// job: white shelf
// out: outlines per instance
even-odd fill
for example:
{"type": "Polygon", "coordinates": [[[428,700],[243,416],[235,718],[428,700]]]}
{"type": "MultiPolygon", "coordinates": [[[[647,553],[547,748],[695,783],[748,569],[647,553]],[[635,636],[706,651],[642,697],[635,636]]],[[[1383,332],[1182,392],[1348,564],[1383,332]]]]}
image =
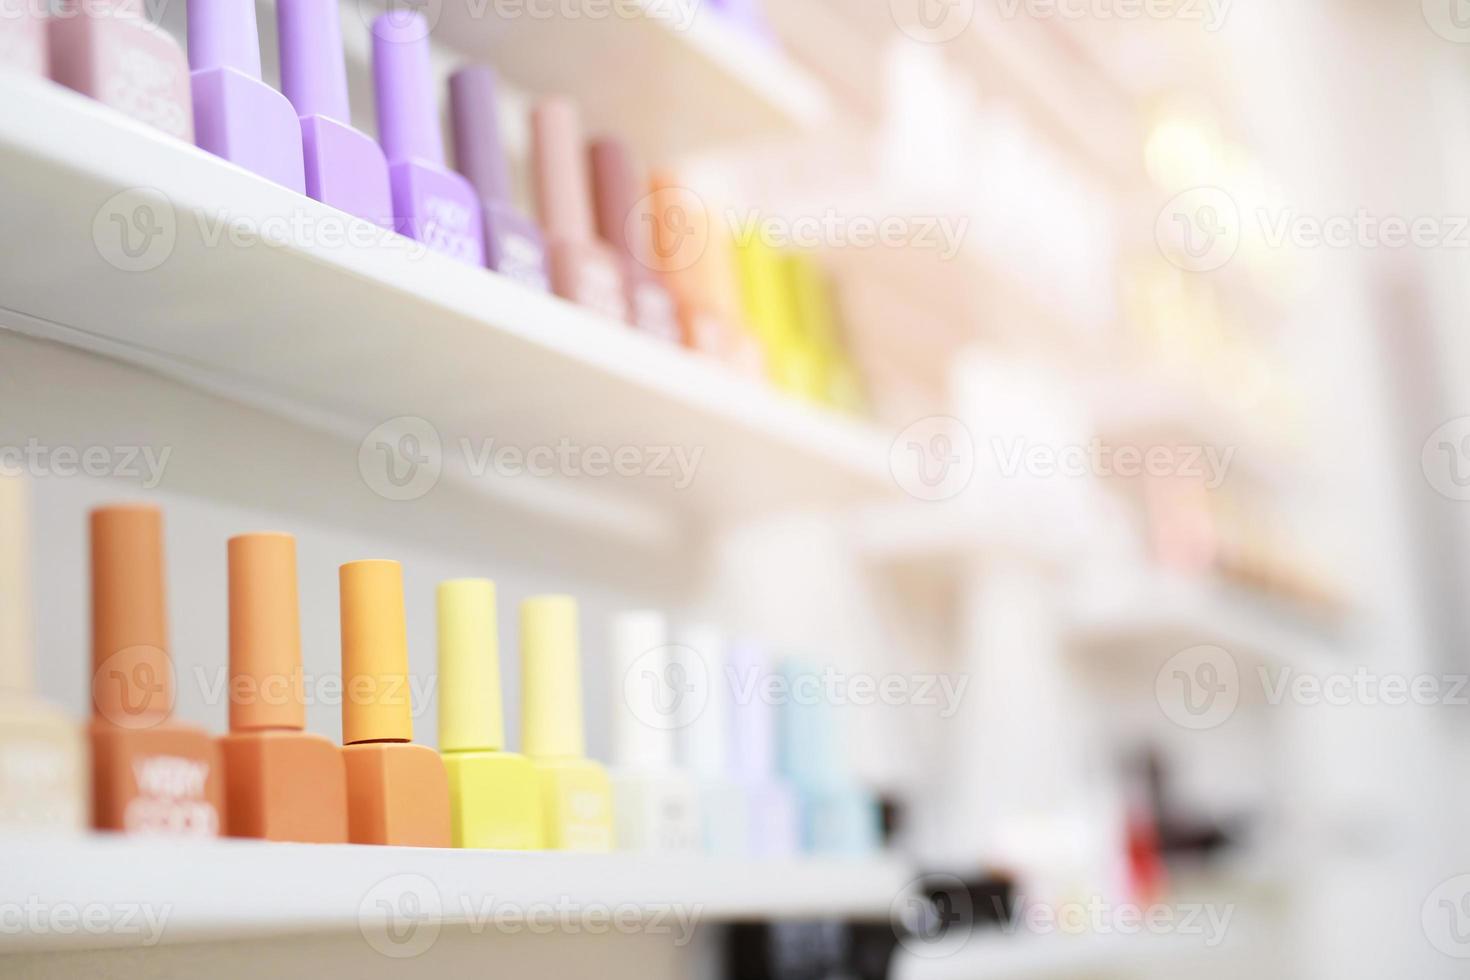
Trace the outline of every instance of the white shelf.
{"type": "Polygon", "coordinates": [[[444,0],[431,6],[439,11],[432,38],[446,52],[493,65],[510,83],[534,93],[568,95],[577,100],[590,131],[615,133],[625,137],[656,161],[767,136],[799,133],[820,125],[831,113],[830,99],[821,84],[777,48],[751,35],[699,0],[622,0],[600,4],[532,3],[502,5],[519,15],[496,17],[497,5],[463,0],[444,0]]]}
{"type": "Polygon", "coordinates": [[[1224,952],[1238,945],[1227,940],[1221,947],[1208,947],[1200,937],[1152,935],[1041,935],[1003,936],[991,934],[977,937],[952,956],[928,959],[900,952],[890,976],[897,980],[1024,980],[1045,978],[1122,977],[1169,968],[1186,971],[1190,963],[1218,962],[1224,952]]]}
{"type": "MultiPolygon", "coordinates": [[[[161,943],[216,941],[261,936],[359,930],[383,900],[398,906],[398,897],[411,893],[419,904],[445,927],[482,924],[486,910],[499,910],[509,921],[548,915],[547,908],[573,919],[605,909],[631,918],[680,915],[692,923],[801,917],[887,919],[893,902],[908,891],[916,875],[898,860],[845,861],[805,859],[780,862],[629,854],[591,855],[444,850],[337,845],[299,845],[227,840],[201,843],[98,837],[7,842],[0,849],[0,905],[45,908],[105,906],[118,910],[142,908],[164,916],[161,943]]],[[[6,937],[7,949],[42,951],[140,946],[148,937],[118,930],[68,934],[30,930],[6,937]]]]}
{"type": "Polygon", "coordinates": [[[409,247],[408,240],[385,234],[364,245],[340,242],[354,220],[42,80],[14,78],[0,107],[0,223],[26,247],[13,250],[0,270],[1,321],[8,327],[130,362],[358,442],[383,421],[412,415],[432,422],[445,446],[445,472],[504,500],[605,526],[675,539],[690,521],[737,518],[792,505],[834,505],[896,492],[887,464],[889,438],[870,427],[795,401],[690,352],[669,347],[554,298],[530,292],[493,274],[409,247]],[[456,469],[461,438],[504,446],[644,447],[651,468],[659,446],[703,453],[691,485],[680,489],[669,476],[556,479],[473,477],[456,469]],[[171,253],[148,271],[121,271],[109,203],[120,192],[140,187],[160,189],[168,198],[156,216],[177,231],[171,253]],[[284,245],[219,236],[221,219],[249,226],[282,219],[309,232],[284,245]]]}

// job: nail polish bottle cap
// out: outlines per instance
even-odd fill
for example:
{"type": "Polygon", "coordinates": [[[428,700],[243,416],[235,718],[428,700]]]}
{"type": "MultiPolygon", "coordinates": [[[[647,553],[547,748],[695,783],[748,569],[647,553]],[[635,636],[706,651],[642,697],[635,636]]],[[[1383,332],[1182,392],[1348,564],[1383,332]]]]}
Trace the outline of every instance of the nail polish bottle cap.
{"type": "Polygon", "coordinates": [[[23,476],[0,476],[0,693],[31,693],[34,682],[33,674],[31,620],[31,577],[29,563],[30,530],[29,525],[28,486],[23,476]]]}
{"type": "Polygon", "coordinates": [[[121,505],[94,510],[90,515],[93,655],[93,703],[97,717],[127,727],[150,727],[167,719],[172,709],[173,683],[167,635],[162,514],[157,508],[143,505],[121,505]]]}
{"type": "Polygon", "coordinates": [[[380,143],[390,164],[415,159],[437,167],[444,167],[444,154],[430,61],[429,24],[417,11],[395,10],[380,15],[373,21],[373,67],[380,143]]]}
{"type": "MultiPolygon", "coordinates": [[[[733,723],[731,708],[734,700],[726,668],[725,638],[721,630],[711,625],[701,624],[688,627],[681,632],[676,646],[700,671],[700,677],[690,681],[706,685],[706,696],[686,699],[687,710],[679,729],[683,736],[683,761],[690,770],[703,777],[712,779],[726,777],[731,770],[730,730],[733,723]]],[[[758,690],[741,688],[749,697],[758,694],[758,690]]]]}
{"type": "Polygon", "coordinates": [[[231,731],[278,730],[304,730],[305,718],[295,538],[291,535],[276,533],[254,533],[231,538],[228,543],[230,699],[229,723],[231,731]]]}
{"type": "Polygon", "coordinates": [[[547,239],[566,242],[590,242],[594,236],[589,184],[580,118],[575,105],[565,97],[543,99],[534,108],[532,114],[532,149],[538,210],[547,239]]]}
{"type": "Polygon", "coordinates": [[[792,332],[787,280],[782,266],[780,253],[755,235],[738,244],[739,263],[745,311],[750,322],[767,345],[780,344],[790,339],[792,332]]]}
{"type": "Polygon", "coordinates": [[[259,81],[262,75],[254,0],[187,0],[187,32],[189,65],[194,72],[228,67],[259,81]]]}
{"type": "Polygon", "coordinates": [[[825,350],[835,348],[838,342],[835,312],[833,306],[830,281],[822,267],[803,254],[790,253],[784,257],[793,319],[803,337],[825,350]]]}
{"type": "Polygon", "coordinates": [[[321,116],[346,124],[351,120],[346,67],[340,20],[340,8],[337,0],[277,0],[278,31],[282,90],[300,117],[321,116]]]}
{"type": "Polygon", "coordinates": [[[577,602],[569,596],[542,596],[528,599],[521,605],[522,695],[523,729],[522,752],[536,758],[581,758],[585,754],[578,632],[577,602]]]}
{"type": "Polygon", "coordinates": [[[368,560],[347,563],[339,569],[342,643],[343,739],[346,744],[369,742],[403,742],[412,741],[412,711],[407,680],[408,668],[407,634],[401,565],[396,561],[368,560]]]}
{"type": "Polygon", "coordinates": [[[646,235],[652,233],[647,219],[632,216],[640,201],[639,183],[629,148],[624,142],[615,138],[607,137],[594,141],[589,148],[588,153],[592,176],[597,229],[599,236],[622,255],[651,267],[650,251],[645,242],[629,239],[629,223],[646,235]]]}
{"type": "Polygon", "coordinates": [[[839,735],[835,707],[829,700],[820,669],[808,662],[795,658],[784,661],[781,669],[786,688],[779,714],[779,754],[782,774],[799,785],[824,785],[843,780],[847,767],[839,735]]]}
{"type": "Polygon", "coordinates": [[[484,203],[508,203],[512,196],[508,165],[501,138],[497,97],[498,80],[494,71],[485,65],[461,68],[450,76],[449,84],[453,142],[457,168],[474,186],[484,203]]]}
{"type": "Polygon", "coordinates": [[[497,629],[496,590],[491,580],[475,579],[442,582],[437,591],[439,660],[439,751],[499,751],[505,747],[497,629]]]}
{"type": "Polygon", "coordinates": [[[675,669],[670,657],[667,622],[661,613],[649,611],[626,612],[615,617],[611,625],[612,673],[613,763],[619,767],[642,770],[668,769],[674,762],[674,732],[679,720],[677,713],[687,692],[672,674],[675,669]]]}
{"type": "Polygon", "coordinates": [[[733,739],[731,757],[734,774],[739,778],[753,782],[762,782],[770,779],[776,774],[776,718],[775,707],[766,694],[772,676],[764,649],[747,641],[733,644],[728,651],[727,675],[733,690],[750,693],[736,699],[732,707],[733,721],[732,727],[733,739]]]}

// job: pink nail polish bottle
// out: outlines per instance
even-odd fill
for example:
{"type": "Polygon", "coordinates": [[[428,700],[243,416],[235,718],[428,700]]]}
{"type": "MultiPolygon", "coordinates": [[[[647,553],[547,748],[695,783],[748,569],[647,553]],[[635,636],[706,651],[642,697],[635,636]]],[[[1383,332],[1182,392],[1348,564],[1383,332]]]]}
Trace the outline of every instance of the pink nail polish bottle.
{"type": "Polygon", "coordinates": [[[589,147],[589,157],[593,178],[597,227],[600,237],[620,256],[624,280],[625,300],[631,321],[638,329],[675,344],[680,343],[682,336],[677,307],[672,296],[653,273],[654,263],[651,255],[653,214],[648,196],[639,197],[639,189],[644,183],[636,174],[629,148],[616,138],[601,138],[589,147]]]}
{"type": "Polygon", "coordinates": [[[385,155],[375,140],[352,127],[338,0],[277,0],[277,11],[282,89],[298,115],[304,159],[306,193],[314,199],[387,228],[393,227],[392,199],[385,155]]]}
{"type": "Polygon", "coordinates": [[[36,4],[30,0],[0,0],[0,70],[9,69],[42,76],[47,74],[46,18],[35,10],[36,4]]]}
{"type": "Polygon", "coordinates": [[[453,139],[457,168],[477,190],[483,210],[485,231],[486,265],[493,270],[541,292],[549,291],[544,242],[538,225],[513,205],[506,157],[501,143],[496,92],[498,85],[494,72],[489,67],[477,66],[457,70],[449,80],[453,139]]]}
{"type": "Polygon", "coordinates": [[[461,175],[447,170],[429,56],[429,25],[422,15],[412,11],[395,10],[381,15],[373,22],[373,64],[379,136],[388,161],[396,228],[400,233],[472,265],[484,266],[483,218],[480,203],[473,187],[461,175]]]}
{"type": "Polygon", "coordinates": [[[288,99],[262,81],[254,0],[188,0],[188,51],[194,103],[194,117],[197,146],[296,191],[306,193],[300,125],[288,99]]]}
{"type": "Polygon", "coordinates": [[[576,107],[566,98],[550,98],[539,103],[532,112],[532,143],[538,211],[547,241],[551,282],[554,293],[610,318],[625,321],[629,318],[618,255],[595,238],[588,172],[579,116],[576,107]]]}
{"type": "Polygon", "coordinates": [[[193,142],[194,133],[188,64],[182,48],[171,35],[150,23],[143,14],[142,0],[65,0],[60,11],[50,19],[47,29],[51,78],[59,83],[174,136],[193,142]]]}

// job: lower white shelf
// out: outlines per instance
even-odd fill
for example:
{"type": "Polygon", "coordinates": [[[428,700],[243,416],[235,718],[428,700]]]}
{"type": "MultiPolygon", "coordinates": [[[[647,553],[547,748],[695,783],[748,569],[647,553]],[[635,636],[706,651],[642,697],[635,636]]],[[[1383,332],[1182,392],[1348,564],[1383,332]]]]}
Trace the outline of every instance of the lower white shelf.
{"type": "Polygon", "coordinates": [[[465,926],[483,931],[580,929],[589,932],[689,930],[706,923],[747,919],[834,918],[887,919],[895,902],[907,894],[917,874],[898,858],[765,861],[678,855],[523,853],[334,845],[301,845],[232,840],[189,842],[97,836],[78,839],[10,840],[0,848],[0,950],[37,952],[136,947],[277,935],[358,930],[392,934],[420,921],[435,928],[465,926]]]}

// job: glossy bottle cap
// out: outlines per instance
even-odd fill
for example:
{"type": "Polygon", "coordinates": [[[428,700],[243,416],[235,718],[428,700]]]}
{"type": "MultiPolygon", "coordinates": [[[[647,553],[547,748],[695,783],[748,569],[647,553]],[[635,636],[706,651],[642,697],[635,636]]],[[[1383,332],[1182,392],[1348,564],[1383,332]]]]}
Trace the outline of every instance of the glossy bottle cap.
{"type": "Polygon", "coordinates": [[[22,476],[0,476],[0,693],[30,693],[34,683],[31,649],[31,579],[29,563],[30,538],[27,482],[22,476]]]}
{"type": "Polygon", "coordinates": [[[337,0],[276,0],[282,90],[300,117],[321,116],[346,124],[351,122],[348,84],[340,19],[340,7],[337,0]]]}
{"type": "Polygon", "coordinates": [[[224,68],[236,70],[256,80],[261,80],[261,65],[254,0],[187,0],[187,22],[188,58],[191,69],[197,71],[224,68]]]}
{"type": "Polygon", "coordinates": [[[534,107],[532,114],[532,151],[538,211],[547,240],[582,243],[592,241],[594,233],[589,184],[580,118],[575,106],[568,98],[546,98],[534,107]]]}
{"type": "Polygon", "coordinates": [[[229,721],[231,731],[276,729],[303,730],[305,719],[295,539],[288,534],[258,533],[234,537],[228,541],[230,666],[231,686],[229,721]]]}
{"type": "Polygon", "coordinates": [[[437,167],[444,167],[444,154],[430,60],[429,25],[422,15],[414,11],[396,10],[378,16],[373,23],[373,69],[380,143],[390,164],[415,159],[437,167]]]}
{"type": "Polygon", "coordinates": [[[576,601],[568,596],[540,596],[522,602],[520,613],[522,669],[522,752],[534,758],[581,758],[585,753],[580,667],[578,613],[576,601]]]}
{"type": "Polygon", "coordinates": [[[497,97],[498,80],[494,71],[486,66],[474,66],[458,70],[450,76],[449,85],[453,143],[457,168],[475,187],[482,201],[488,203],[507,203],[512,199],[508,165],[501,138],[497,97]]]}
{"type": "MultiPolygon", "coordinates": [[[[683,736],[683,762],[690,770],[703,777],[713,779],[727,776],[730,771],[730,730],[733,723],[731,710],[733,695],[726,669],[725,637],[719,629],[709,625],[695,625],[685,629],[679,636],[677,647],[701,668],[708,696],[700,700],[686,699],[688,709],[679,729],[683,736]]],[[[741,689],[748,696],[759,694],[759,689],[741,689]]]]}
{"type": "Polygon", "coordinates": [[[369,742],[403,742],[412,741],[412,711],[407,680],[408,666],[407,633],[401,564],[392,560],[364,560],[344,564],[339,570],[342,644],[343,738],[345,744],[369,742]]]}
{"type": "Polygon", "coordinates": [[[644,770],[668,768],[674,761],[674,730],[679,720],[676,716],[685,692],[673,684],[667,622],[662,614],[650,611],[624,612],[613,619],[611,630],[613,763],[619,767],[644,770]]]}
{"type": "Polygon", "coordinates": [[[602,138],[593,142],[588,150],[594,193],[596,223],[599,236],[625,257],[650,266],[651,259],[646,244],[629,239],[629,223],[645,234],[652,234],[647,219],[632,216],[640,200],[638,180],[630,152],[625,143],[615,138],[602,138]]]}
{"type": "Polygon", "coordinates": [[[490,580],[452,580],[439,585],[437,596],[439,649],[439,751],[501,751],[505,745],[500,676],[495,585],[490,580]]]}
{"type": "Polygon", "coordinates": [[[166,720],[172,708],[173,684],[167,634],[162,513],[157,508],[141,504],[99,508],[90,515],[94,712],[99,718],[128,727],[148,727],[166,720]]]}

